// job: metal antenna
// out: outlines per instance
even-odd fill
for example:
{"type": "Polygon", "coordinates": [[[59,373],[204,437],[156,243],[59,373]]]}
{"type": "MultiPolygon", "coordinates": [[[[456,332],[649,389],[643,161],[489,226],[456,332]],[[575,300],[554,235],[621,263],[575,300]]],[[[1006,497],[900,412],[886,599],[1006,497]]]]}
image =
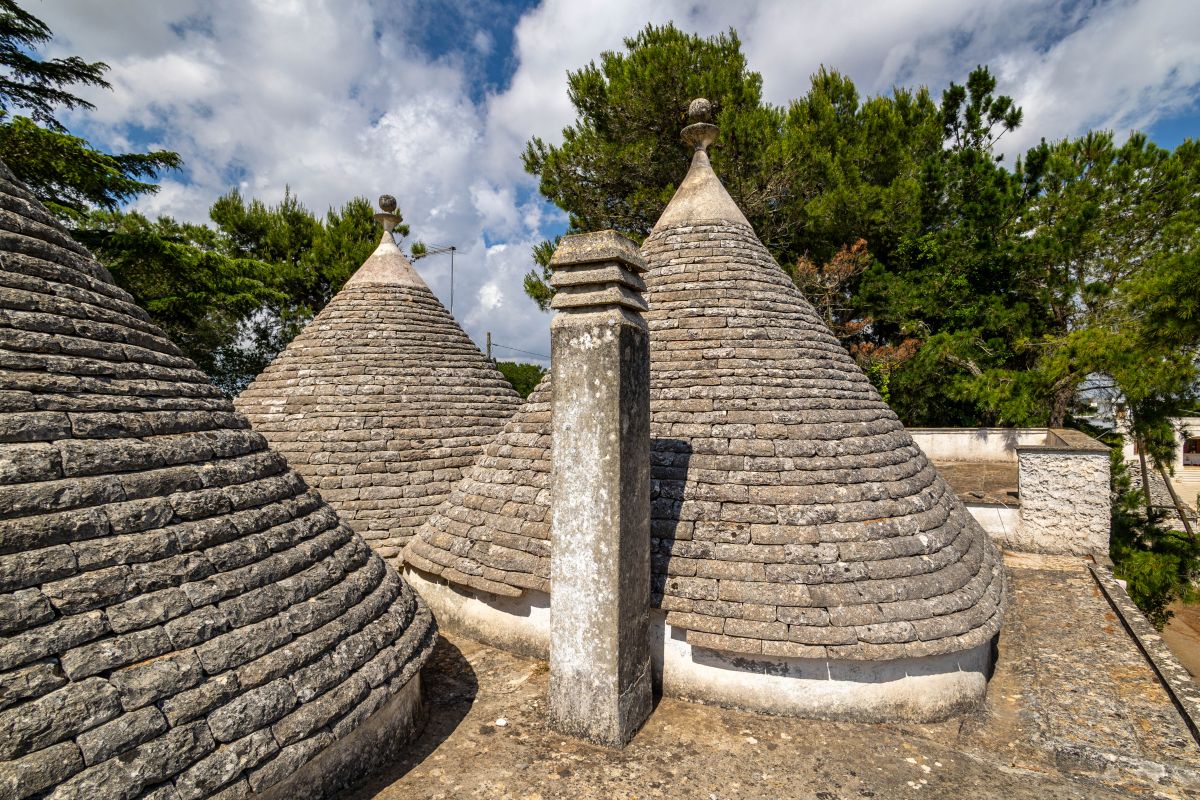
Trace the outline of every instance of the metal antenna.
{"type": "Polygon", "coordinates": [[[449,312],[453,315],[454,297],[454,258],[457,247],[453,245],[439,244],[441,245],[430,245],[426,247],[425,252],[412,256],[412,260],[415,261],[427,256],[450,253],[450,264],[451,278],[449,312]]]}

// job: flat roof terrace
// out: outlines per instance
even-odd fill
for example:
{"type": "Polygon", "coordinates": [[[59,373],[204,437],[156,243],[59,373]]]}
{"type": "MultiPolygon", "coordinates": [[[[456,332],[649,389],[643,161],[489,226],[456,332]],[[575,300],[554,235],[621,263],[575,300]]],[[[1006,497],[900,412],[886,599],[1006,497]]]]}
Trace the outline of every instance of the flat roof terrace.
{"type": "Polygon", "coordinates": [[[822,800],[907,797],[1036,798],[1196,797],[1200,790],[1200,746],[1164,683],[1081,557],[1007,556],[1010,606],[999,642],[999,657],[984,706],[970,715],[931,725],[876,725],[788,719],[661,698],[647,725],[624,751],[607,750],[558,735],[547,726],[547,672],[545,663],[524,659],[460,638],[444,638],[423,674],[432,706],[429,726],[402,762],[346,795],[352,798],[601,798],[818,798],[822,800]]]}
{"type": "Polygon", "coordinates": [[[967,505],[975,504],[998,505],[1016,508],[1020,505],[1018,486],[1019,465],[1015,462],[941,462],[934,460],[934,466],[962,501],[967,505]]]}

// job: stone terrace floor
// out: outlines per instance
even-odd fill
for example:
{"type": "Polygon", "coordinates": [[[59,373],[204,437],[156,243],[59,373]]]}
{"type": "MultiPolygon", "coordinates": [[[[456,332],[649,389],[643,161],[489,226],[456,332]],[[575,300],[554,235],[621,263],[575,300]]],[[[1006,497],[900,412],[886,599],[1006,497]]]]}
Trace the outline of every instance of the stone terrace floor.
{"type": "Polygon", "coordinates": [[[964,503],[983,503],[1013,507],[1020,505],[1018,489],[1018,464],[1014,462],[936,462],[935,466],[938,472],[964,503]]]}
{"type": "Polygon", "coordinates": [[[704,800],[795,798],[826,800],[911,797],[1024,799],[1145,797],[1200,798],[1200,750],[1148,664],[1081,564],[1072,561],[1008,557],[1010,609],[1002,634],[999,659],[984,708],[969,716],[934,725],[875,725],[794,720],[662,698],[645,727],[624,751],[608,750],[564,738],[546,727],[547,667],[460,638],[444,637],[424,673],[431,714],[429,725],[402,762],[346,795],[354,800],[428,798],[597,798],[700,798],[704,800]]]}

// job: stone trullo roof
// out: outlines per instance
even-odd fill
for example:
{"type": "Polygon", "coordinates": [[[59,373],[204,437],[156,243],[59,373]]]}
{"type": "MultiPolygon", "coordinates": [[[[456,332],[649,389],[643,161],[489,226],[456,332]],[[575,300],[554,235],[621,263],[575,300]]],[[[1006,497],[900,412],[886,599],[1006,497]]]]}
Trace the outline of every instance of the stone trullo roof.
{"type": "Polygon", "coordinates": [[[405,544],[521,403],[520,397],[447,312],[396,245],[388,227],[379,246],[328,305],[235,401],[254,426],[378,553],[389,559],[398,555],[405,544]]]}
{"type": "Polygon", "coordinates": [[[0,797],[69,798],[255,796],[285,782],[319,755],[331,753],[385,715],[372,716],[408,685],[430,650],[436,632],[427,609],[407,585],[346,526],[208,381],[0,163],[0,797]]]}
{"type": "Polygon", "coordinates": [[[551,384],[548,372],[499,435],[487,445],[478,461],[453,490],[447,502],[431,518],[405,550],[405,561],[418,569],[443,576],[447,580],[503,596],[519,596],[526,588],[549,592],[549,532],[551,417],[551,384]]]}
{"type": "MultiPolygon", "coordinates": [[[[653,580],[657,603],[695,646],[755,654],[876,660],[961,651],[985,642],[1000,629],[1004,583],[997,550],[906,432],[901,423],[758,239],[711,168],[705,149],[716,128],[700,122],[688,129],[697,148],[689,173],[644,245],[651,358],[653,580]]],[[[539,425],[505,432],[409,547],[412,565],[468,587],[509,595],[548,584],[548,387],[543,385],[534,402],[514,418],[535,417],[539,425]]]]}

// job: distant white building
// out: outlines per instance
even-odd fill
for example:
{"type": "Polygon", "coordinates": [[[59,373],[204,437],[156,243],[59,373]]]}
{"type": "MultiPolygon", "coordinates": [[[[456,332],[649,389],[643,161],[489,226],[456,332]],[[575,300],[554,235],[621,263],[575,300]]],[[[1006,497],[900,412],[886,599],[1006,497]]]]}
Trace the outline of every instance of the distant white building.
{"type": "Polygon", "coordinates": [[[1178,480],[1187,483],[1195,483],[1200,482],[1200,416],[1178,418],[1177,423],[1179,446],[1176,468],[1178,480]]]}
{"type": "MultiPolygon", "coordinates": [[[[1200,416],[1175,417],[1172,421],[1176,431],[1176,447],[1171,482],[1182,500],[1190,505],[1196,506],[1197,495],[1200,491],[1200,416]]],[[[1126,461],[1131,467],[1137,463],[1138,455],[1131,437],[1125,437],[1124,456],[1126,461]]]]}

